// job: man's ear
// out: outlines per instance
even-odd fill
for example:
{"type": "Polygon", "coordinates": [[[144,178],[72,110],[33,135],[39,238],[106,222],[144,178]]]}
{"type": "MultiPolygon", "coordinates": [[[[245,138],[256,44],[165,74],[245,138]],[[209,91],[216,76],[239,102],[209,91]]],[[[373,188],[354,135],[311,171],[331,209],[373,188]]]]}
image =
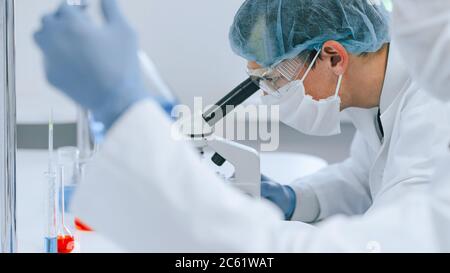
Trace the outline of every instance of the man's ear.
{"type": "Polygon", "coordinates": [[[328,41],[324,43],[321,54],[321,59],[328,67],[331,70],[337,75],[344,75],[348,67],[349,61],[349,55],[346,49],[339,42],[333,41],[328,41]]]}

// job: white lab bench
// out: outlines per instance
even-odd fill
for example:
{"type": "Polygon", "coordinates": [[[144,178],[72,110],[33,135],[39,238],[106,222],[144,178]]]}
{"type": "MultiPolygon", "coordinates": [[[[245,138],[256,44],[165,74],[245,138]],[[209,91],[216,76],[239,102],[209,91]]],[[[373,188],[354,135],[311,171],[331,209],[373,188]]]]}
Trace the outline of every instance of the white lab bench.
{"type": "MultiPolygon", "coordinates": [[[[45,208],[44,204],[45,178],[44,174],[47,168],[47,152],[43,151],[37,151],[19,150],[17,156],[17,178],[18,234],[19,252],[30,253],[43,252],[43,237],[45,225],[44,222],[45,208]]],[[[280,153],[270,153],[261,155],[261,168],[263,173],[267,176],[277,181],[288,182],[296,178],[311,174],[319,170],[327,165],[325,161],[316,157],[298,154],[280,153]]],[[[88,233],[80,232],[75,235],[79,237],[79,251],[88,253],[105,252],[121,252],[120,248],[98,233],[88,233]]]]}
{"type": "MultiPolygon", "coordinates": [[[[22,253],[42,253],[44,249],[45,211],[45,201],[44,203],[46,185],[45,174],[48,167],[47,159],[49,154],[45,151],[37,151],[19,150],[17,154],[17,198],[18,218],[17,222],[18,234],[18,250],[22,253]]],[[[121,249],[105,238],[97,233],[92,233],[78,232],[75,234],[79,239],[79,246],[77,251],[82,252],[94,253],[99,252],[121,252],[121,249]]]]}

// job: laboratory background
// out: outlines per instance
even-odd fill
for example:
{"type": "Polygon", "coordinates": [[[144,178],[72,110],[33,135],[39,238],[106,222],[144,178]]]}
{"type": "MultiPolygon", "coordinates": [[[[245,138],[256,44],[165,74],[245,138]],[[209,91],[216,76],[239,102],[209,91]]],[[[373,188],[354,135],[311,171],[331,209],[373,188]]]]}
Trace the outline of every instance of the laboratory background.
{"type": "MultiPolygon", "coordinates": [[[[212,104],[224,96],[228,91],[247,78],[245,61],[233,53],[230,47],[228,33],[234,16],[243,1],[239,0],[214,1],[208,0],[182,1],[178,0],[121,0],[120,3],[126,15],[137,30],[141,48],[153,63],[160,77],[183,105],[193,106],[195,97],[201,97],[205,104],[212,104]]],[[[17,142],[17,252],[43,252],[44,209],[48,201],[45,196],[47,161],[49,145],[49,118],[51,123],[55,153],[71,153],[70,147],[80,147],[80,131],[82,111],[72,102],[47,83],[42,63],[42,57],[33,39],[33,34],[39,27],[43,15],[52,11],[60,4],[60,0],[15,0],[15,22],[16,56],[17,142]]],[[[280,124],[280,147],[269,156],[267,162],[282,175],[295,177],[296,173],[286,173],[286,167],[279,158],[288,158],[293,162],[311,161],[313,171],[326,165],[342,161],[349,156],[351,143],[355,134],[355,127],[345,118],[342,125],[342,134],[330,137],[315,137],[304,135],[286,125],[280,124]]],[[[115,252],[120,250],[116,245],[87,228],[84,233],[80,232],[81,252],[115,252]]],[[[241,141],[242,144],[258,149],[259,145],[258,141],[241,141]]],[[[251,119],[237,120],[247,126],[256,121],[251,119]]],[[[94,4],[91,12],[95,15],[99,5],[94,4]]],[[[10,1],[0,1],[3,4],[10,1]]]]}

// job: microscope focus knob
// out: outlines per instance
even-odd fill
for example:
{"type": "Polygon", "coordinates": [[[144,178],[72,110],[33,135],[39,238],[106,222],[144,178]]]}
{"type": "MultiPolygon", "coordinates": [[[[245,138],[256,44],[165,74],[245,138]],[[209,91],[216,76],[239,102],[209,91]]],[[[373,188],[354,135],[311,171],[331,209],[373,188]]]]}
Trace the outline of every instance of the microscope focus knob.
{"type": "Polygon", "coordinates": [[[213,163],[219,167],[223,166],[223,165],[226,161],[226,159],[222,157],[222,156],[217,153],[215,153],[211,159],[213,163]]]}

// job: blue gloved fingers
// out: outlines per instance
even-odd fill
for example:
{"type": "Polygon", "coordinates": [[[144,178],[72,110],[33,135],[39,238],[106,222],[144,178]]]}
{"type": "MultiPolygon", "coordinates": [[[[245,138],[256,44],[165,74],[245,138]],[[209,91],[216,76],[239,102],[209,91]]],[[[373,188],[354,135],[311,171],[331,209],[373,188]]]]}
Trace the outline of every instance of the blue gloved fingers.
{"type": "Polygon", "coordinates": [[[45,37],[44,32],[41,28],[41,30],[36,31],[33,36],[35,42],[42,51],[44,49],[44,45],[45,37]]]}
{"type": "Polygon", "coordinates": [[[72,20],[83,21],[79,19],[83,16],[83,13],[81,9],[75,6],[70,5],[65,2],[67,1],[63,1],[57,10],[54,15],[58,20],[72,20]]]}
{"type": "Polygon", "coordinates": [[[45,15],[41,19],[41,27],[42,29],[49,25],[51,25],[54,20],[55,20],[54,13],[53,13],[45,15]]]}
{"type": "Polygon", "coordinates": [[[287,220],[291,220],[294,214],[296,206],[297,201],[297,197],[295,192],[293,188],[289,186],[285,186],[284,189],[288,197],[289,203],[285,212],[286,221],[287,220]]]}
{"type": "Polygon", "coordinates": [[[38,45],[41,49],[44,41],[45,31],[45,30],[47,26],[51,25],[50,23],[53,19],[54,21],[53,14],[48,14],[50,15],[43,16],[41,20],[41,25],[40,29],[35,32],[33,36],[35,41],[38,45]]]}
{"type": "Polygon", "coordinates": [[[286,220],[290,220],[292,217],[295,210],[296,204],[296,196],[295,192],[291,187],[282,185],[275,182],[269,181],[262,181],[261,186],[261,193],[262,197],[272,202],[278,206],[283,212],[286,220]]]}
{"type": "Polygon", "coordinates": [[[117,0],[102,0],[101,5],[103,13],[106,23],[112,24],[117,23],[124,23],[125,21],[124,16],[123,16],[121,11],[117,2],[117,0]]]}
{"type": "Polygon", "coordinates": [[[36,42],[40,45],[42,45],[43,39],[49,33],[53,33],[57,28],[61,28],[67,26],[67,22],[72,21],[77,22],[69,25],[75,26],[80,22],[85,22],[82,17],[80,12],[75,9],[74,7],[69,5],[64,1],[59,7],[57,11],[42,17],[41,22],[42,25],[40,30],[37,31],[34,36],[36,42]]]}
{"type": "Polygon", "coordinates": [[[60,22],[59,21],[55,15],[55,13],[50,13],[52,14],[48,14],[42,17],[41,22],[41,27],[40,31],[45,31],[48,29],[50,29],[56,26],[60,26],[60,22]]]}
{"type": "Polygon", "coordinates": [[[172,112],[177,103],[175,102],[170,102],[165,99],[161,97],[157,97],[153,98],[155,99],[167,115],[172,118],[172,112]]]}
{"type": "Polygon", "coordinates": [[[262,181],[261,184],[261,191],[264,192],[269,192],[275,189],[276,187],[273,182],[269,181],[262,181]]]}
{"type": "Polygon", "coordinates": [[[277,195],[278,195],[279,192],[281,192],[281,185],[278,184],[271,181],[262,181],[261,186],[261,196],[272,201],[273,197],[277,195]]]}
{"type": "Polygon", "coordinates": [[[96,120],[103,123],[107,132],[112,125],[127,109],[138,101],[148,98],[145,85],[142,80],[137,52],[138,48],[137,36],[133,29],[126,23],[126,18],[121,15],[116,0],[102,0],[102,6],[106,22],[104,27],[98,27],[91,21],[89,16],[78,7],[64,4],[60,6],[57,12],[43,19],[42,29],[37,32],[34,37],[44,56],[45,69],[48,82],[59,89],[81,106],[91,111],[96,120]]]}
{"type": "Polygon", "coordinates": [[[272,179],[269,177],[263,174],[261,174],[261,181],[274,181],[274,179],[272,179]]]}
{"type": "Polygon", "coordinates": [[[34,39],[37,44],[40,48],[44,50],[46,42],[51,38],[53,33],[59,28],[61,28],[61,23],[55,18],[54,14],[48,14],[41,19],[42,24],[40,29],[34,33],[34,39]]]}

